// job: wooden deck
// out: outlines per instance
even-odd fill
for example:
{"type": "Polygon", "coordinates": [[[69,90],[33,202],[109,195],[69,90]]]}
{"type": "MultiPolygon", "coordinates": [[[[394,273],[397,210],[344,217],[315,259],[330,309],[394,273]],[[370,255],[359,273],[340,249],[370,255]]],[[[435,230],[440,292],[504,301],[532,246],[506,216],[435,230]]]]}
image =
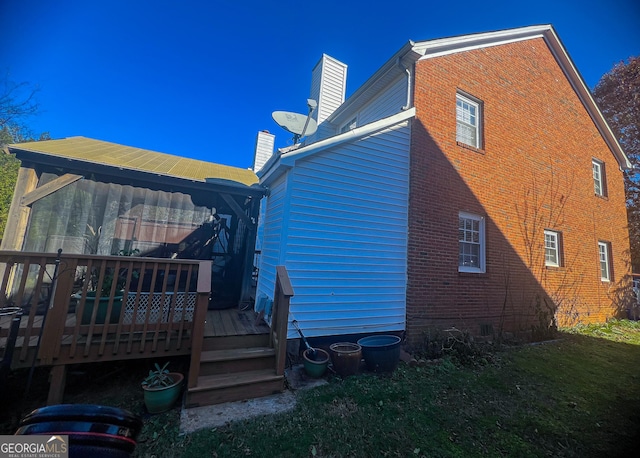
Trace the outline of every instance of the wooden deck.
{"type": "Polygon", "coordinates": [[[236,308],[221,310],[211,310],[207,311],[204,332],[204,337],[214,337],[237,336],[261,334],[270,334],[270,328],[262,319],[258,319],[256,313],[252,310],[241,310],[236,308]]]}
{"type": "MultiPolygon", "coordinates": [[[[242,310],[235,308],[220,310],[207,310],[204,328],[204,338],[218,337],[241,336],[270,334],[270,328],[252,309],[242,310]]],[[[42,326],[43,316],[35,316],[31,326],[32,332],[27,346],[34,348],[37,346],[39,333],[42,326]]],[[[29,325],[29,316],[22,315],[20,322],[21,335],[16,338],[15,345],[18,352],[24,345],[24,331],[29,325]]],[[[65,328],[72,329],[76,327],[77,317],[75,313],[69,313],[65,322],[65,328]]],[[[13,315],[8,314],[0,317],[0,329],[8,329],[13,318],[13,315]]],[[[0,348],[5,348],[8,339],[7,332],[2,332],[0,339],[0,348]]],[[[73,341],[73,336],[67,334],[61,341],[61,345],[71,345],[73,341]]],[[[81,343],[86,342],[86,336],[79,336],[77,340],[81,343]]],[[[137,329],[142,329],[141,325],[137,325],[137,329]]],[[[114,339],[112,335],[108,340],[114,339]]],[[[133,338],[139,340],[140,336],[133,338]]],[[[88,330],[88,325],[83,327],[88,330]]],[[[113,324],[107,327],[113,328],[113,324]]]]}
{"type": "Polygon", "coordinates": [[[24,311],[16,332],[11,331],[13,318],[10,314],[0,314],[0,352],[3,369],[42,366],[51,367],[51,381],[48,404],[62,403],[67,365],[121,360],[191,356],[188,378],[189,405],[198,405],[254,397],[283,389],[289,299],[293,293],[285,268],[278,266],[271,328],[251,310],[242,310],[236,307],[222,310],[208,310],[211,291],[211,262],[106,256],[60,255],[0,251],[0,310],[18,307],[24,311]],[[119,273],[124,282],[119,293],[114,282],[109,291],[101,289],[109,273],[119,273]],[[97,284],[91,285],[89,273],[95,273],[97,284]],[[93,298],[88,291],[104,291],[93,298]],[[48,284],[47,277],[56,279],[48,284]]]}

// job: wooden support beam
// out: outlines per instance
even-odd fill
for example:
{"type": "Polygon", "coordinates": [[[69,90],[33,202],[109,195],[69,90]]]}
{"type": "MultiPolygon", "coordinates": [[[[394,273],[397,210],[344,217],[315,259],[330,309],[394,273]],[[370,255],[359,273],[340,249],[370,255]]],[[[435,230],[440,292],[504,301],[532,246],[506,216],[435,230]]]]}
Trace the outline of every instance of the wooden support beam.
{"type": "Polygon", "coordinates": [[[21,199],[25,195],[36,189],[38,178],[34,169],[27,167],[20,167],[16,183],[9,213],[2,242],[0,246],[0,250],[21,251],[30,214],[30,208],[21,205],[21,199]]]}
{"type": "MultiPolygon", "coordinates": [[[[17,251],[22,250],[24,240],[29,219],[31,208],[20,206],[20,201],[22,196],[36,188],[38,180],[38,176],[33,168],[25,167],[20,167],[5,227],[4,236],[1,235],[0,250],[17,251]]],[[[0,267],[0,278],[4,278],[6,265],[2,264],[0,267]]]]}
{"type": "Polygon", "coordinates": [[[65,174],[50,182],[34,190],[23,195],[21,199],[21,206],[29,206],[38,200],[51,194],[61,189],[66,186],[75,182],[83,178],[83,175],[65,174]]]}
{"type": "Polygon", "coordinates": [[[227,194],[221,193],[220,195],[236,214],[238,217],[244,221],[246,225],[250,227],[255,226],[256,223],[247,215],[240,205],[236,202],[234,198],[227,194]]]}
{"type": "Polygon", "coordinates": [[[63,403],[64,390],[66,382],[66,365],[57,365],[52,367],[50,374],[50,387],[47,400],[47,405],[55,405],[63,403]]]}

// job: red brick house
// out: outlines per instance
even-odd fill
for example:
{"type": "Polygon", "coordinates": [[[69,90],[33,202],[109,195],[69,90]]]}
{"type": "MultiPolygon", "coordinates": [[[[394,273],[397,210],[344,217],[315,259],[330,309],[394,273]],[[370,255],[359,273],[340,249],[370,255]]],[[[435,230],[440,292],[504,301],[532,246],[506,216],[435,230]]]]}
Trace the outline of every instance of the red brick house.
{"type": "Polygon", "coordinates": [[[474,334],[515,333],[541,333],[556,325],[602,321],[618,313],[630,296],[629,246],[622,170],[630,165],[553,28],[545,25],[406,44],[345,101],[346,65],[325,55],[314,70],[311,96],[318,101],[318,132],[302,144],[277,152],[257,171],[261,183],[271,189],[265,205],[263,252],[258,290],[268,294],[275,265],[286,264],[295,292],[290,311],[310,336],[320,336],[405,331],[410,341],[418,343],[428,329],[455,327],[474,334]]]}

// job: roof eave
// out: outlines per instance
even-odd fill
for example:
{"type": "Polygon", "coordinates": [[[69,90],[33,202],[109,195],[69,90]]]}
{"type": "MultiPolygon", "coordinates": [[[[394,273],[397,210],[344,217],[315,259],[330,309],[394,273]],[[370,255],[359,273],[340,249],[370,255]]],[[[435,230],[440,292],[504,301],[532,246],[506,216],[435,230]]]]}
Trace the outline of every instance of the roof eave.
{"type": "Polygon", "coordinates": [[[352,111],[356,111],[361,103],[365,103],[369,100],[366,96],[368,92],[381,78],[390,76],[392,73],[397,76],[405,74],[403,69],[398,65],[398,61],[404,64],[417,61],[421,55],[414,52],[414,42],[409,40],[369,78],[339,107],[323,122],[333,123],[340,123],[340,119],[349,115],[352,111]]]}
{"type": "Polygon", "coordinates": [[[372,134],[415,117],[415,108],[411,108],[386,118],[376,121],[346,132],[328,138],[294,150],[290,150],[284,153],[278,153],[274,154],[261,170],[258,174],[261,185],[267,186],[283,173],[294,166],[297,161],[324,150],[346,143],[355,141],[372,134]]]}
{"type": "Polygon", "coordinates": [[[70,158],[25,148],[21,148],[19,143],[8,147],[9,152],[15,154],[17,158],[27,162],[53,167],[72,168],[89,173],[97,173],[115,176],[121,178],[138,179],[148,181],[156,181],[160,178],[168,183],[173,183],[188,188],[204,190],[213,190],[219,192],[224,190],[231,194],[252,195],[265,195],[265,189],[257,183],[250,185],[225,179],[226,183],[222,183],[222,180],[208,179],[203,180],[183,177],[155,172],[89,161],[77,158],[70,158]]]}

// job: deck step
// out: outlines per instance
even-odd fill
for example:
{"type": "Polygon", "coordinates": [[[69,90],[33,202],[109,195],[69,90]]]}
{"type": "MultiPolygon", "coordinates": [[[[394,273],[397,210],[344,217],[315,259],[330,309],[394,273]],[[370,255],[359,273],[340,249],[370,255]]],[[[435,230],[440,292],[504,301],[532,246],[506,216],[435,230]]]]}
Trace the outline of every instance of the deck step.
{"type": "Polygon", "coordinates": [[[199,376],[197,380],[197,386],[188,389],[186,407],[195,407],[203,405],[210,405],[261,397],[284,391],[284,376],[276,374],[272,368],[235,373],[199,376]]]}
{"type": "Polygon", "coordinates": [[[201,362],[212,362],[245,359],[258,358],[275,355],[275,349],[268,347],[253,347],[251,348],[230,349],[202,351],[201,355],[201,362]]]}
{"type": "Polygon", "coordinates": [[[268,334],[258,334],[234,336],[221,336],[217,337],[209,336],[204,338],[203,345],[203,350],[206,351],[213,350],[232,349],[269,346],[270,344],[270,335],[268,334]]]}
{"type": "Polygon", "coordinates": [[[209,350],[201,352],[200,369],[199,376],[205,376],[229,373],[234,373],[264,369],[275,368],[275,349],[267,347],[252,347],[248,348],[213,350],[209,350]]]}

